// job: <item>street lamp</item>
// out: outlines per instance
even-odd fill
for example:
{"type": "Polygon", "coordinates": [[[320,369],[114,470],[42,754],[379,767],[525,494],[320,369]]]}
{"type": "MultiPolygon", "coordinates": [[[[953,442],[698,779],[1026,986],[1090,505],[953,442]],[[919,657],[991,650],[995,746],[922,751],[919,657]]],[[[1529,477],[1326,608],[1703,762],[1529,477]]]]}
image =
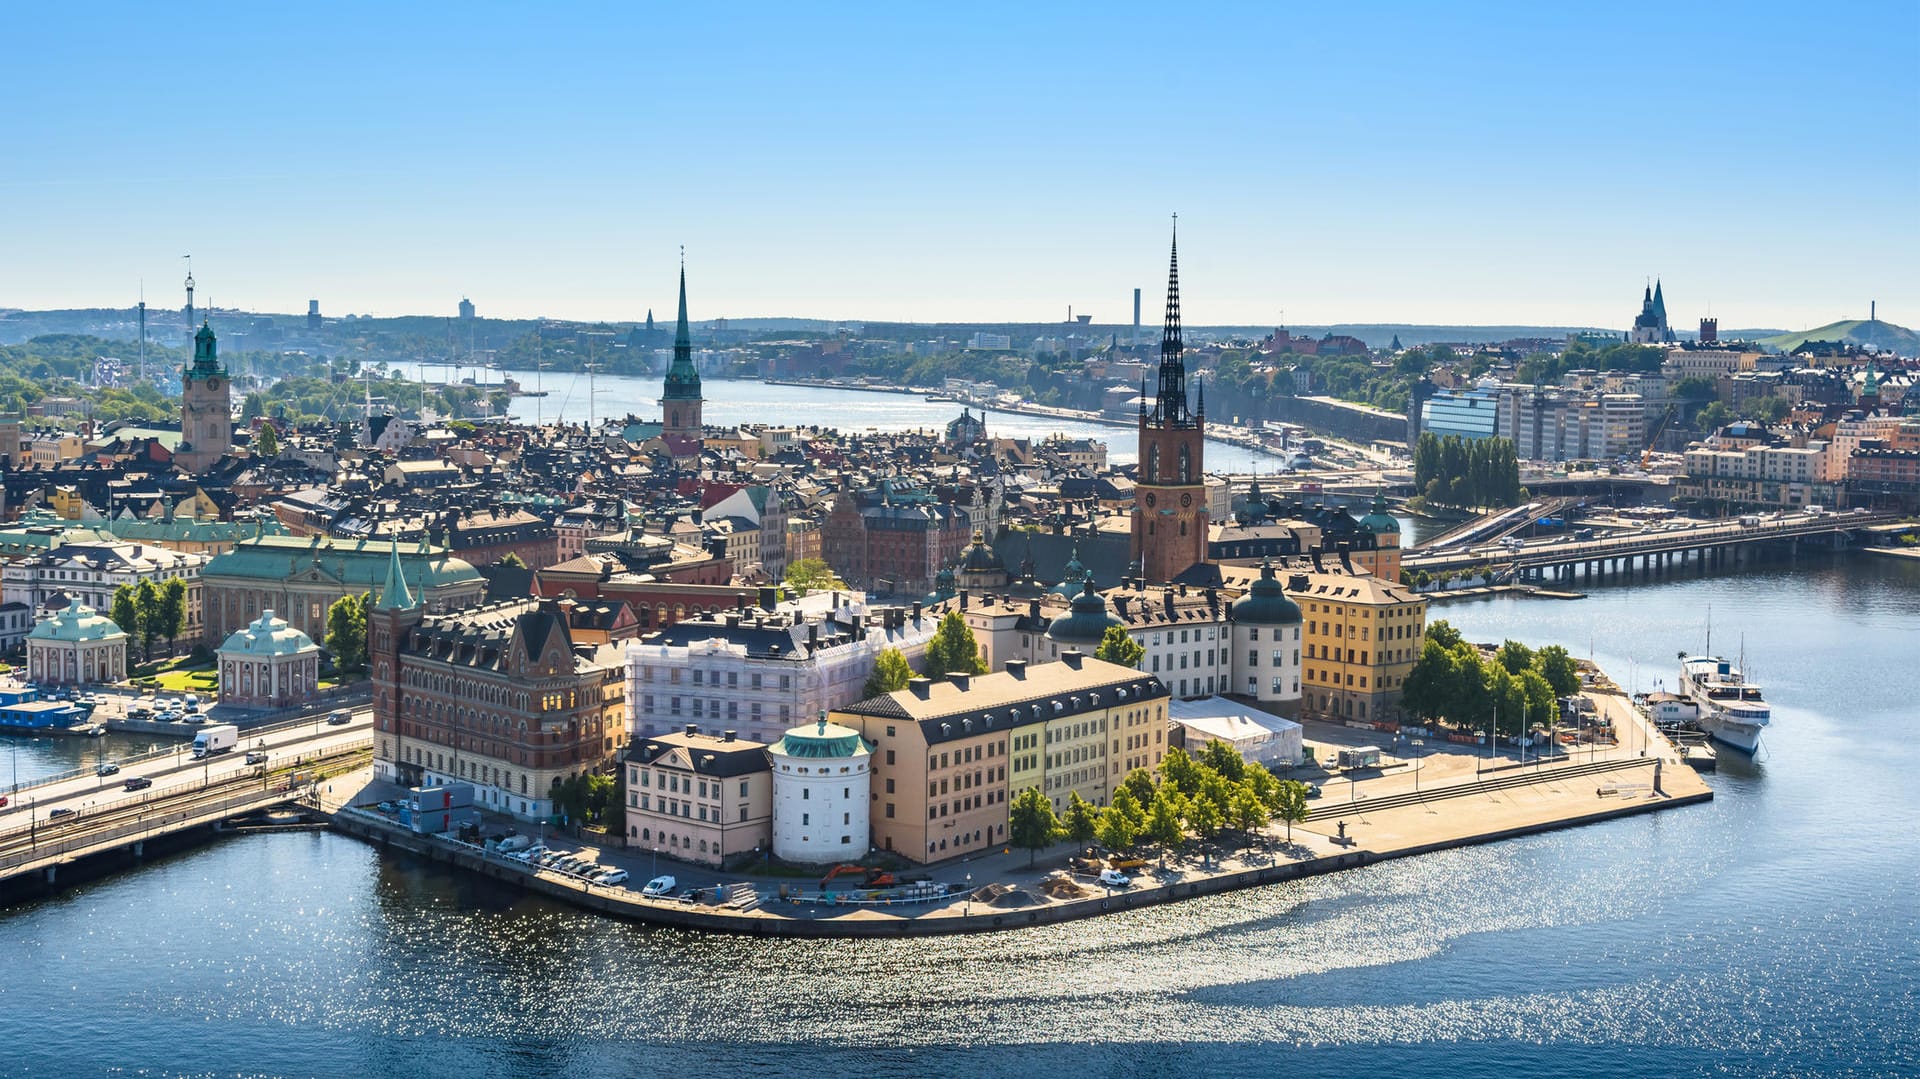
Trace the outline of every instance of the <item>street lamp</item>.
{"type": "Polygon", "coordinates": [[[1421,751],[1426,743],[1421,739],[1413,739],[1410,744],[1415,749],[1415,762],[1416,794],[1420,789],[1420,779],[1423,763],[1423,755],[1421,751]]]}
{"type": "Polygon", "coordinates": [[[967,893],[963,910],[963,917],[970,916],[971,894],[971,886],[972,876],[969,872],[965,877],[967,888],[967,893]]]}

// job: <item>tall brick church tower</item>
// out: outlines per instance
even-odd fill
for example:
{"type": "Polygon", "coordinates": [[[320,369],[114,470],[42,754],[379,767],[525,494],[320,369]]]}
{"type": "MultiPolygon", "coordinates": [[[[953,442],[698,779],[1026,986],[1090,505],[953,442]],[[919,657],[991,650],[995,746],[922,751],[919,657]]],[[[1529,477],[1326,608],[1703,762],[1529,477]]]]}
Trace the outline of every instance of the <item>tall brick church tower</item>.
{"type": "Polygon", "coordinates": [[[230,452],[232,444],[231,384],[227,372],[218,360],[216,338],[209,325],[204,322],[194,337],[194,359],[182,372],[182,439],[175,456],[176,463],[187,472],[195,474],[203,472],[230,452]]]}
{"type": "Polygon", "coordinates": [[[1178,285],[1176,233],[1173,242],[1157,390],[1151,410],[1146,405],[1144,384],[1139,422],[1139,458],[1132,526],[1132,555],[1148,583],[1166,583],[1205,559],[1209,519],[1203,469],[1204,425],[1204,396],[1202,388],[1191,411],[1188,407],[1178,285]]]}

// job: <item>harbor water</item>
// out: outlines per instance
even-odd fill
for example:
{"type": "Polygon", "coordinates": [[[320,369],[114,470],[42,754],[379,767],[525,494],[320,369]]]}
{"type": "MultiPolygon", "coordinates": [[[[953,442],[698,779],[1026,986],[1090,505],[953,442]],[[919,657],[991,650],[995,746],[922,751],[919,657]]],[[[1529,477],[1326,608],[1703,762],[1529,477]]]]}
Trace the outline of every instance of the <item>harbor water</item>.
{"type": "MultiPolygon", "coordinates": [[[[1560,643],[1642,690],[1674,682],[1677,652],[1704,650],[1710,610],[1714,646],[1764,682],[1775,716],[1757,761],[1723,755],[1713,803],[1076,923],[978,937],[891,941],[772,941],[706,936],[615,922],[324,832],[235,836],[0,909],[0,1075],[508,1077],[707,1074],[913,1076],[1400,1074],[1496,1079],[1542,1076],[1887,1076],[1920,1074],[1920,843],[1915,843],[1920,564],[1828,554],[1724,575],[1594,587],[1582,601],[1493,598],[1434,607],[1472,640],[1560,643]]],[[[811,400],[785,409],[857,428],[864,424],[811,400]]],[[[953,408],[894,396],[893,422],[921,404],[944,418],[953,408]]],[[[756,383],[715,385],[716,401],[756,383]]]]}

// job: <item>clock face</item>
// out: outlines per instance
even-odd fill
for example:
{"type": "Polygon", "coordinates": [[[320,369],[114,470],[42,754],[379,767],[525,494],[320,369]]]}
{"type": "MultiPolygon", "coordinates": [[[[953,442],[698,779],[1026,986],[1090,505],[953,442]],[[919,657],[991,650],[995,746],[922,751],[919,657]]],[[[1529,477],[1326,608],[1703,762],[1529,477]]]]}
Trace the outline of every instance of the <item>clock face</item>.
{"type": "Polygon", "coordinates": [[[208,389],[216,391],[220,388],[220,381],[216,376],[208,379],[206,384],[208,389]]]}
{"type": "Polygon", "coordinates": [[[1191,493],[1183,493],[1180,500],[1182,507],[1190,507],[1192,503],[1192,497],[1191,493]]]}
{"type": "Polygon", "coordinates": [[[1156,506],[1157,498],[1155,494],[1149,491],[1146,496],[1146,504],[1150,507],[1156,506]]]}

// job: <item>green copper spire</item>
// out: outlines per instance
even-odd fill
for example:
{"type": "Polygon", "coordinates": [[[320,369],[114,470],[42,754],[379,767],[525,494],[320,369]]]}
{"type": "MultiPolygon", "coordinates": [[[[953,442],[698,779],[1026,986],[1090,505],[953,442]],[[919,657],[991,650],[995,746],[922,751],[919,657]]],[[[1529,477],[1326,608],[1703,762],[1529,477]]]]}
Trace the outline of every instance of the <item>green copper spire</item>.
{"type": "Polygon", "coordinates": [[[406,610],[414,607],[414,599],[407,587],[398,549],[397,534],[392,541],[390,563],[386,579],[376,609],[391,610],[406,610]]]}
{"type": "Polygon", "coordinates": [[[186,374],[187,379],[212,377],[223,373],[217,357],[217,344],[216,337],[209,324],[203,320],[203,325],[194,336],[194,357],[190,368],[186,374]]]}
{"type": "Polygon", "coordinates": [[[691,357],[691,342],[687,311],[685,271],[683,262],[680,273],[678,318],[671,365],[666,375],[664,399],[669,400],[696,400],[702,398],[700,377],[691,357]]]}

